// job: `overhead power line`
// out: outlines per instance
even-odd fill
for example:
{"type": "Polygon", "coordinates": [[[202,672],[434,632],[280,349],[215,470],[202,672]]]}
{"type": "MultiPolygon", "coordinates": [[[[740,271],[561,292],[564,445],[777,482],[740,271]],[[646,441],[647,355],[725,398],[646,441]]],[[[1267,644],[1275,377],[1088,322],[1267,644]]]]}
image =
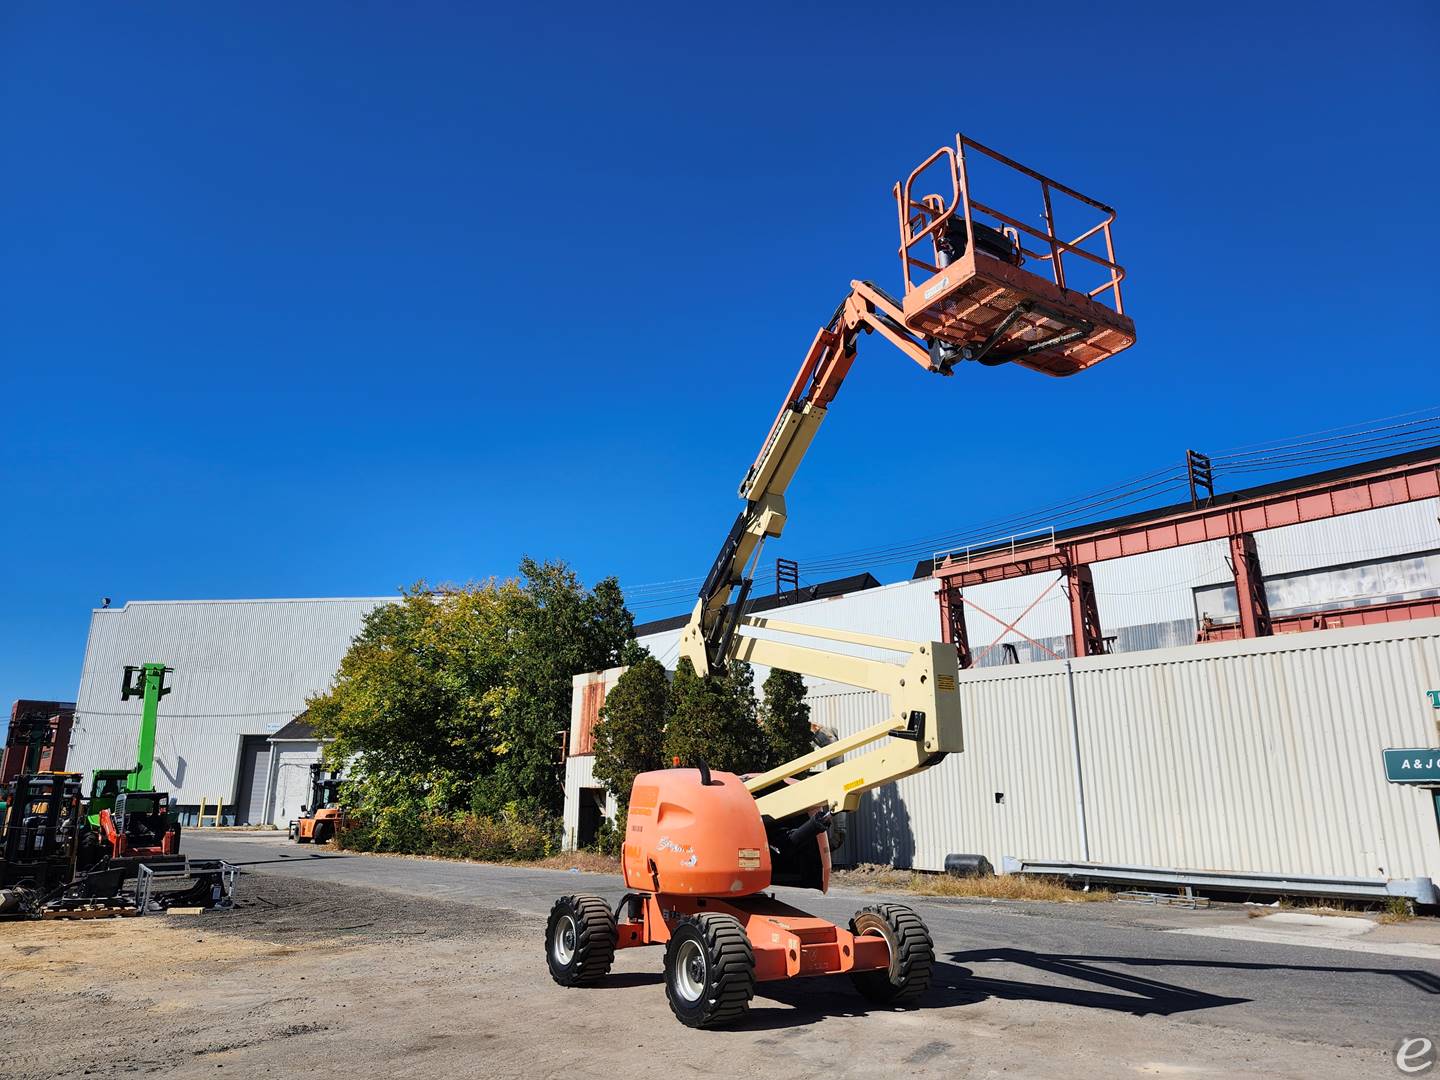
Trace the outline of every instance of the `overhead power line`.
{"type": "MultiPolygon", "coordinates": [[[[1054,527],[1058,531],[1123,511],[1163,505],[1188,490],[1188,477],[1182,462],[1057,503],[967,526],[963,529],[877,546],[857,548],[797,559],[803,571],[809,576],[842,576],[876,568],[928,559],[938,551],[988,544],[1054,527]]],[[[1268,472],[1298,473],[1440,445],[1440,405],[1405,413],[1297,435],[1290,438],[1241,445],[1210,455],[1215,477],[1239,477],[1268,472]]],[[[693,598],[703,578],[697,577],[627,587],[626,592],[632,610],[673,608],[693,598]]],[[[773,577],[773,561],[756,568],[760,578],[773,577]]]]}

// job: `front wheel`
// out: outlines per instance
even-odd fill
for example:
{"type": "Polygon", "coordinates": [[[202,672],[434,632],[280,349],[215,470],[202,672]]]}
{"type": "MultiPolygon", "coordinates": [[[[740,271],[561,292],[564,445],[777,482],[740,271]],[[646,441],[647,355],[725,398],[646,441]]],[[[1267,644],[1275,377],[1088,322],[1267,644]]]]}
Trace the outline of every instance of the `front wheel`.
{"type": "Polygon", "coordinates": [[[753,950],[743,927],[734,916],[709,913],[682,918],[666,946],[665,973],[667,998],[674,1015],[685,1025],[698,1028],[715,1028],[731,1024],[743,1016],[754,993],[755,983],[753,950]]]}
{"type": "Polygon", "coordinates": [[[614,917],[604,899],[591,895],[563,896],[555,902],[547,922],[546,941],[547,964],[553,980],[562,986],[573,987],[592,985],[607,974],[613,961],[618,936],[614,917]]]}
{"type": "Polygon", "coordinates": [[[929,987],[934,953],[933,943],[928,930],[920,916],[907,906],[896,904],[880,904],[861,909],[850,921],[850,930],[857,937],[871,935],[884,937],[889,945],[890,964],[888,969],[852,973],[852,980],[861,994],[878,1005],[900,1008],[914,1007],[929,987]]]}

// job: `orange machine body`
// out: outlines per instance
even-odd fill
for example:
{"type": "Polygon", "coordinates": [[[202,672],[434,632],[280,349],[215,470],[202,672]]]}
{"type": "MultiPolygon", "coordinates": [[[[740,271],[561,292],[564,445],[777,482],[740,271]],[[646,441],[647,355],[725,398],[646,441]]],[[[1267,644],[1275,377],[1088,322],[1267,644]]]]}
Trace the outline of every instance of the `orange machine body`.
{"type": "MultiPolygon", "coordinates": [[[[707,913],[732,915],[744,927],[754,955],[756,980],[764,981],[805,975],[886,969],[890,962],[889,946],[882,937],[856,937],[850,931],[786,905],[764,891],[772,884],[773,863],[764,822],[753,796],[739,776],[724,772],[679,768],[639,774],[633,783],[623,855],[626,887],[634,891],[617,910],[617,949],[664,944],[683,917],[707,913]]],[[[827,837],[818,837],[823,888],[828,885],[829,857],[827,837]]]]}
{"type": "Polygon", "coordinates": [[[631,889],[673,895],[726,897],[747,895],[764,891],[771,883],[771,864],[765,829],[753,796],[736,775],[717,771],[709,774],[709,784],[697,769],[669,769],[638,774],[632,787],[623,857],[625,884],[631,889]]]}
{"type": "MultiPolygon", "coordinates": [[[[105,841],[109,847],[111,856],[115,858],[146,857],[177,854],[179,849],[179,825],[169,825],[157,836],[152,834],[147,837],[151,842],[147,844],[137,844],[132,842],[134,838],[120,831],[111,809],[105,808],[100,811],[100,828],[105,841]]],[[[160,813],[156,816],[160,822],[165,823],[164,804],[162,800],[160,813]]]]}
{"type": "Polygon", "coordinates": [[[321,825],[329,825],[329,835],[333,836],[347,825],[348,820],[343,809],[337,806],[321,807],[312,813],[297,819],[295,830],[297,838],[303,841],[311,841],[315,839],[317,827],[321,825]]]}

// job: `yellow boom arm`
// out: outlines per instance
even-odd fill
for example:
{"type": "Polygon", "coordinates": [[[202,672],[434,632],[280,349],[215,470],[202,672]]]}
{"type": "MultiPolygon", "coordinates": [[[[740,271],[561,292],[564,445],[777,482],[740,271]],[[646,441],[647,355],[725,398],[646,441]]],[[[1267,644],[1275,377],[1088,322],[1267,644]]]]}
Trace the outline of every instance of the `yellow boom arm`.
{"type": "Polygon", "coordinates": [[[921,643],[748,616],[743,611],[764,539],[781,535],[786,519],[784,494],[855,357],[859,333],[878,332],[927,371],[949,376],[951,363],[903,328],[899,305],[871,283],[856,281],[828,324],[818,332],[782,408],[738,491],[745,503],[713,565],[680,642],[680,651],[702,676],[738,659],[875,691],[889,696],[892,719],[813,752],[748,782],[752,793],[774,789],[756,799],[762,813],[778,820],[820,805],[835,810],[854,810],[862,793],[914,773],[963,748],[956,678],[958,665],[954,646],[934,641],[921,643]],[[818,765],[879,742],[876,749],[794,783],[784,782],[818,765]],[[816,646],[826,640],[861,648],[868,656],[816,646]],[[795,637],[811,639],[811,645],[794,642],[795,637]]]}

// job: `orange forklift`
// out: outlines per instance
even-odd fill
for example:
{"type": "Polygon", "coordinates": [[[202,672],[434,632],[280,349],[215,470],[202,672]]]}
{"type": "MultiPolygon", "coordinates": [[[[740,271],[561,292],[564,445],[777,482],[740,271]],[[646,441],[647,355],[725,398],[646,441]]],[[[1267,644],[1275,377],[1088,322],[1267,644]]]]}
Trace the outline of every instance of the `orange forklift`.
{"type": "Polygon", "coordinates": [[[327,777],[323,764],[317,761],[310,766],[310,799],[301,809],[301,816],[289,823],[289,838],[298,843],[326,843],[333,840],[339,830],[345,826],[347,819],[340,801],[346,783],[337,772],[327,777]]]}
{"type": "MultiPolygon", "coordinates": [[[[550,975],[561,986],[591,986],[605,978],[617,948],[663,945],[666,993],[673,1014],[687,1026],[713,1029],[740,1021],[759,981],[848,973],[861,995],[884,1007],[913,1007],[928,989],[935,948],[922,918],[907,906],[886,903],[863,907],[844,927],[800,911],[768,891],[779,885],[828,891],[830,871],[829,831],[835,814],[856,810],[865,793],[926,769],[963,748],[957,648],[947,642],[914,642],[745,614],[764,540],[780,535],[786,521],[785,492],[854,360],[861,337],[875,332],[933,375],[1012,365],[1054,376],[1075,374],[1132,346],[1136,332],[1120,301],[1124,269],[1115,261],[1110,208],[961,135],[895,185],[904,293],[897,300],[869,281],[857,281],[818,334],[739,492],[744,503],[702,586],[678,650],[703,677],[739,659],[870,690],[889,702],[887,719],[754,778],[712,771],[703,764],[639,774],[632,785],[622,862],[627,892],[613,907],[598,895],[570,895],[556,900],[547,923],[545,946],[550,975]],[[1016,192],[1034,203],[1015,206],[1016,192]],[[993,179],[997,196],[978,180],[993,179]]],[[[945,469],[920,468],[904,487],[907,501],[945,489],[945,469]]],[[[894,439],[880,452],[902,453],[907,417],[891,417],[894,439]]]]}

